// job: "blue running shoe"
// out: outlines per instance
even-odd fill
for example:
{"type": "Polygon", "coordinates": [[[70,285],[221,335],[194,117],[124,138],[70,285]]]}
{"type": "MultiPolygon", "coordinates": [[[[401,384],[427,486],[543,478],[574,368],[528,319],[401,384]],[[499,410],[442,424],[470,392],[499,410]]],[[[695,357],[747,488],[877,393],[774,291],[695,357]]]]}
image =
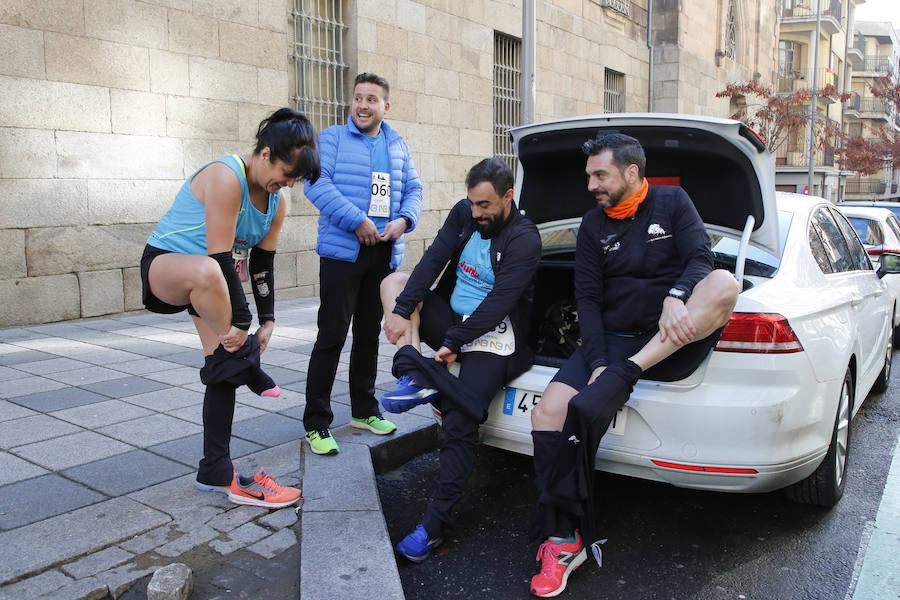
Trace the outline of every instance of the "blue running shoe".
{"type": "Polygon", "coordinates": [[[381,399],[381,403],[385,410],[392,413],[401,413],[409,410],[416,406],[430,402],[438,396],[439,392],[435,389],[419,387],[409,375],[403,375],[398,379],[397,386],[394,390],[385,394],[381,399]]]}
{"type": "Polygon", "coordinates": [[[443,539],[439,537],[437,538],[429,539],[426,531],[420,523],[414,531],[403,539],[397,546],[398,553],[414,563],[420,563],[426,559],[433,549],[442,543],[443,539]]]}

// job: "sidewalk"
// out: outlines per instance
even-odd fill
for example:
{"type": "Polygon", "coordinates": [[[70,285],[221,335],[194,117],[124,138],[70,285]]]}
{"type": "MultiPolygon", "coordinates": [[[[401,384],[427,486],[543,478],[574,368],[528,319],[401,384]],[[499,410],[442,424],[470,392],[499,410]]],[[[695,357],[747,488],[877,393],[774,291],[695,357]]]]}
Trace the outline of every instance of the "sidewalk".
{"type": "MultiPolygon", "coordinates": [[[[237,557],[259,557],[256,577],[281,589],[299,590],[302,598],[404,598],[378,497],[369,445],[376,460],[403,460],[435,445],[435,427],[426,408],[393,417],[399,432],[385,438],[349,428],[348,355],[345,348],[333,393],[334,429],[342,451],[335,457],[321,457],[302,451],[305,376],[316,332],[317,298],[278,302],[276,331],[261,362],[283,390],[280,398],[261,398],[242,388],[238,390],[231,454],[243,475],[265,467],[285,485],[302,485],[305,501],[301,510],[269,510],[230,504],[224,495],[197,491],[192,484],[202,447],[202,385],[197,372],[203,361],[198,337],[188,316],[133,313],[106,318],[0,329],[0,599],[45,597],[60,600],[122,596],[135,582],[167,563],[184,562],[196,569],[225,568],[237,557]],[[297,545],[302,538],[316,541],[305,549],[297,545]]],[[[385,342],[381,347],[376,386],[393,383],[389,364],[394,348],[385,342]]]]}

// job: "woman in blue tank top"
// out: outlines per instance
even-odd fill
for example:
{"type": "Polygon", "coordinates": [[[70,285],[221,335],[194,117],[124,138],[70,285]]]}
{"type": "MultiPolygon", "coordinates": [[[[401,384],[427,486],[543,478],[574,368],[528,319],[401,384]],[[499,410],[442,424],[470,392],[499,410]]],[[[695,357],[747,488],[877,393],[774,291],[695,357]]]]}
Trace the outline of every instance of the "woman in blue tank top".
{"type": "Polygon", "coordinates": [[[274,329],[274,256],[286,209],[281,188],[292,187],[299,178],[315,183],[320,171],[315,131],[304,114],[282,107],[260,123],[253,152],[221,158],[202,167],[187,180],[149,238],[141,262],[144,305],[149,311],[168,314],[189,310],[199,334],[206,359],[200,373],[202,382],[207,385],[203,405],[204,449],[197,476],[197,489],[227,493],[231,502],[273,508],[295,504],[300,497],[299,489],[282,486],[264,470],[250,477],[239,476],[230,459],[230,441],[236,386],[245,385],[262,396],[277,396],[281,389],[260,369],[260,353],[265,349],[274,329]],[[260,325],[254,334],[248,334],[252,317],[240,283],[250,278],[260,325]]]}

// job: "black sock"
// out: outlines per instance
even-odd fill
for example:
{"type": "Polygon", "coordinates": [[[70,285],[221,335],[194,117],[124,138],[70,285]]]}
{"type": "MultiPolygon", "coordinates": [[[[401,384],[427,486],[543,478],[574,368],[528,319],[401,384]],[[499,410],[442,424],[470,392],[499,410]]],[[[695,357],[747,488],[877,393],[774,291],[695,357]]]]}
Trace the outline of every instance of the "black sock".
{"type": "Polygon", "coordinates": [[[197,478],[200,482],[210,485],[230,485],[233,475],[233,467],[230,455],[230,441],[235,401],[235,386],[227,383],[207,384],[203,406],[203,457],[200,462],[197,478]]]}

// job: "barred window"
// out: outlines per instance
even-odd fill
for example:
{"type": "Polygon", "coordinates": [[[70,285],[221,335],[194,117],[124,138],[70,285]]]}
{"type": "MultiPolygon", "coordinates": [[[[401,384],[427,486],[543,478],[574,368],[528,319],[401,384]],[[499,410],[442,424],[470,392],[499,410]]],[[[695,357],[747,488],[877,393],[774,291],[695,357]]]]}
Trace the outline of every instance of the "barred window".
{"type": "Polygon", "coordinates": [[[623,73],[620,73],[607,68],[605,72],[604,105],[604,112],[610,113],[613,112],[625,112],[625,100],[624,91],[625,77],[623,73]]]}
{"type": "Polygon", "coordinates": [[[493,152],[494,156],[508,163],[512,169],[516,170],[516,159],[508,133],[509,129],[521,125],[521,40],[495,31],[494,36],[493,102],[493,152]]]}
{"type": "Polygon", "coordinates": [[[728,8],[726,16],[725,33],[725,56],[733,61],[736,56],[736,19],[735,4],[734,0],[729,0],[728,4],[728,8]]]}
{"type": "Polygon", "coordinates": [[[290,101],[293,107],[307,115],[317,131],[336,124],[341,124],[346,120],[349,106],[346,90],[349,82],[345,80],[349,68],[345,61],[344,36],[346,29],[343,19],[341,0],[292,0],[289,20],[292,38],[289,58],[291,65],[289,72],[291,91],[290,101]]]}

